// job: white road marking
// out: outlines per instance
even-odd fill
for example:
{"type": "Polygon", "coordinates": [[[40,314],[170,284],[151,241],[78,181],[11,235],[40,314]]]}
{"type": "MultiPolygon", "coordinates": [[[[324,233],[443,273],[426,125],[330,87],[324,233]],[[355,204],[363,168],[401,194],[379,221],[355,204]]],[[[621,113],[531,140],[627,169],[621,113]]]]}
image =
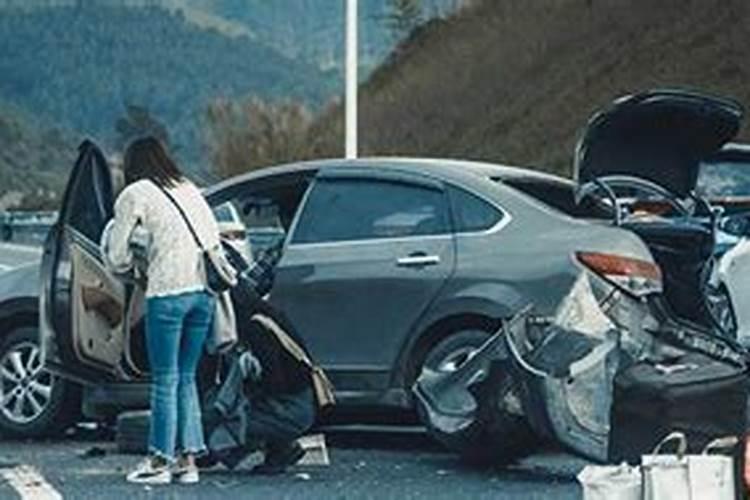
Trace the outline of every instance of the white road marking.
{"type": "Polygon", "coordinates": [[[0,272],[2,272],[11,269],[11,266],[2,264],[0,264],[0,272]]]}
{"type": "Polygon", "coordinates": [[[0,251],[4,249],[26,253],[31,254],[38,255],[42,253],[42,248],[39,246],[26,245],[14,243],[9,243],[5,242],[0,244],[0,251]]]}
{"type": "Polygon", "coordinates": [[[62,500],[63,496],[49,484],[35,468],[27,465],[20,465],[13,468],[0,469],[0,477],[4,478],[18,493],[22,500],[62,500]]]}

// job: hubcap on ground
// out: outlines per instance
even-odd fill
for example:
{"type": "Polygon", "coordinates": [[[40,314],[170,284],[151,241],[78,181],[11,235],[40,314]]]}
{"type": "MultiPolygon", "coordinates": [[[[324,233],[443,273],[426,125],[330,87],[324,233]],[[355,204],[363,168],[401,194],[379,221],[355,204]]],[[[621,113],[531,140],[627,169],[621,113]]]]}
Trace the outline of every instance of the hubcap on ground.
{"type": "Polygon", "coordinates": [[[0,411],[4,417],[16,424],[22,425],[30,423],[39,417],[49,405],[54,381],[54,377],[42,368],[42,362],[39,347],[31,342],[22,342],[12,347],[0,360],[0,411]]]}

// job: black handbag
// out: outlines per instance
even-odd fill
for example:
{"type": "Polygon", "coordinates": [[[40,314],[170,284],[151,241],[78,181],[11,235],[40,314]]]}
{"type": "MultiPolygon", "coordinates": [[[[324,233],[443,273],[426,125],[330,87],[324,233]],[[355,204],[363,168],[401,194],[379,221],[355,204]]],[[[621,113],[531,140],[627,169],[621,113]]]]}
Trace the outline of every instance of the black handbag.
{"type": "Polygon", "coordinates": [[[207,248],[202,243],[181,206],[169,192],[161,186],[158,186],[177,209],[198,246],[202,250],[203,265],[206,281],[206,285],[209,290],[215,294],[220,294],[235,286],[238,282],[236,269],[232,265],[227,258],[221,245],[216,245],[215,247],[207,248]]]}

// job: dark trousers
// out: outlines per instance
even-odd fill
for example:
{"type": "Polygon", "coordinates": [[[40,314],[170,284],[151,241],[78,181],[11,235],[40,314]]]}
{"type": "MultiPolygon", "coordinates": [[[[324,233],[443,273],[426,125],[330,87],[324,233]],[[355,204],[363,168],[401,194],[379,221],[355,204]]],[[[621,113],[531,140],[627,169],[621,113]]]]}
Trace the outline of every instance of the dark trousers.
{"type": "Polygon", "coordinates": [[[299,393],[267,398],[259,397],[250,399],[249,416],[246,436],[248,443],[257,447],[269,446],[284,444],[300,437],[311,428],[315,420],[315,404],[313,391],[308,388],[299,393]]]}
{"type": "Polygon", "coordinates": [[[298,393],[268,397],[258,395],[249,398],[242,396],[235,400],[229,413],[213,411],[207,412],[204,421],[208,442],[210,456],[231,469],[237,466],[246,456],[255,451],[285,444],[297,439],[309,430],[314,425],[316,413],[313,390],[309,388],[298,393]]]}

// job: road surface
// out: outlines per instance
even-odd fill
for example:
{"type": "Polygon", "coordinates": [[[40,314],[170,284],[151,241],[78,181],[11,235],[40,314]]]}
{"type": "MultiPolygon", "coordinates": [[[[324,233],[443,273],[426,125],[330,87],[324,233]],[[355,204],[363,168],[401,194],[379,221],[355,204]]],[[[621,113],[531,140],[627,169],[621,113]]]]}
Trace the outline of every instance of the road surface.
{"type": "Polygon", "coordinates": [[[45,499],[97,499],[102,498],[153,499],[192,498],[209,499],[250,498],[309,499],[417,499],[433,500],[462,498],[479,499],[565,500],[580,498],[581,491],[574,477],[586,462],[558,452],[541,452],[509,468],[480,470],[462,465],[455,457],[436,446],[425,436],[403,435],[397,433],[360,431],[356,432],[327,433],[330,466],[299,466],[278,477],[252,477],[247,471],[260,457],[252,457],[233,472],[220,468],[203,472],[200,484],[191,486],[177,485],[147,487],[125,483],[124,475],[141,457],[118,454],[113,443],[99,438],[28,442],[0,441],[0,498],[45,499]]]}
{"type": "Polygon", "coordinates": [[[40,247],[9,243],[0,243],[0,273],[11,269],[20,265],[39,260],[42,254],[40,247]]]}

